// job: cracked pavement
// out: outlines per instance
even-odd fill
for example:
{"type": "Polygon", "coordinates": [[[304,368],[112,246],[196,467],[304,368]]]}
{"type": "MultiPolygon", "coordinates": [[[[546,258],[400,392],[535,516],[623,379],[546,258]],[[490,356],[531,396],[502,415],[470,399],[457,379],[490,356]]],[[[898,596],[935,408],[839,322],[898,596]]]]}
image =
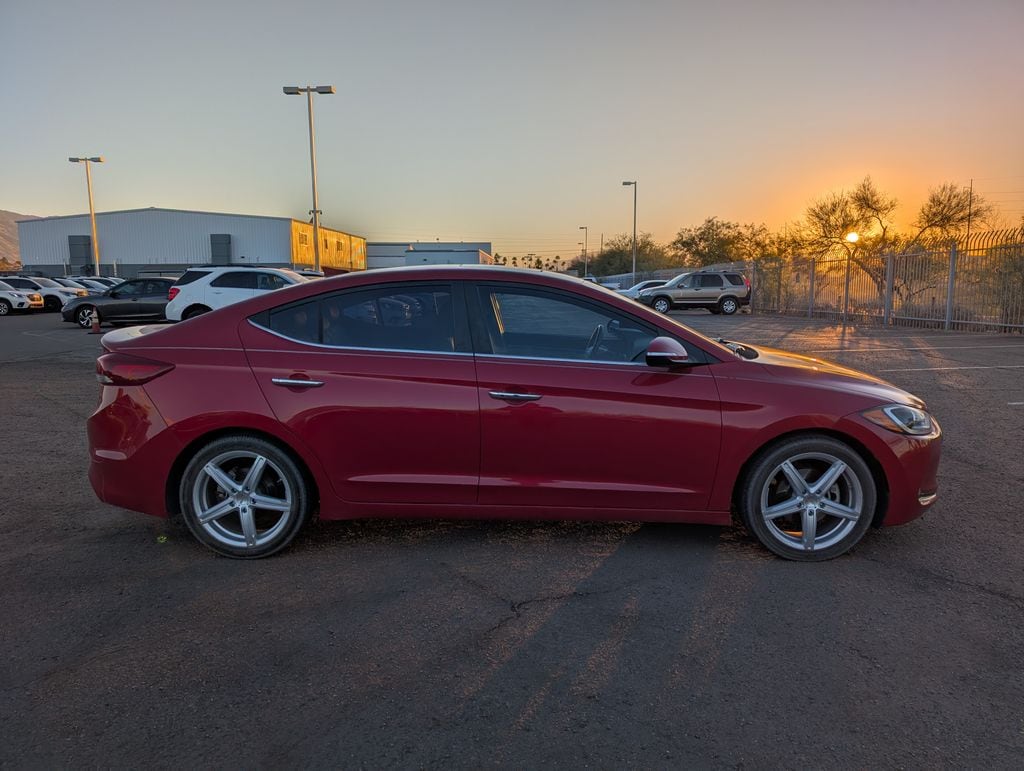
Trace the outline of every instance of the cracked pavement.
{"type": "Polygon", "coordinates": [[[83,421],[97,399],[92,367],[99,340],[50,316],[0,318],[0,419],[7,447],[0,465],[0,605],[0,766],[18,768],[78,766],[619,767],[1021,767],[1024,756],[1024,560],[1021,544],[1024,503],[1024,406],[1024,376],[1004,365],[1024,366],[1024,337],[908,329],[842,328],[819,321],[738,315],[730,318],[684,313],[683,321],[716,336],[808,352],[883,376],[925,398],[946,432],[939,502],[922,520],[869,534],[852,554],[829,563],[808,565],[778,561],[739,529],[639,523],[388,521],[316,523],[279,557],[250,563],[219,559],[193,542],[184,527],[100,504],[88,487],[83,421]]]}

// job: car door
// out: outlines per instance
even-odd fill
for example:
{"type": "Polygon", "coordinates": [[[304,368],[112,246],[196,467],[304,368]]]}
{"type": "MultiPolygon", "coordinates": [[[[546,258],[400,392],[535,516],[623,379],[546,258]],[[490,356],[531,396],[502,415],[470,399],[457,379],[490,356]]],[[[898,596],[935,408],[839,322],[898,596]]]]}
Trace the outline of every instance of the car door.
{"type": "MultiPolygon", "coordinates": [[[[703,365],[670,371],[646,366],[643,356],[649,341],[664,331],[602,303],[562,291],[496,282],[478,285],[470,293],[481,412],[480,504],[517,506],[698,511],[706,507],[715,474],[721,434],[720,406],[715,380],[703,365]]],[[[709,362],[709,356],[683,340],[694,362],[709,362]]]]}
{"type": "Polygon", "coordinates": [[[253,271],[227,271],[211,280],[205,292],[205,301],[213,310],[230,305],[255,296],[257,289],[257,273],[253,271]]]}
{"type": "Polygon", "coordinates": [[[479,460],[479,404],[464,302],[453,302],[454,284],[430,282],[356,288],[286,304],[241,323],[239,330],[252,370],[275,415],[317,454],[330,476],[335,493],[345,501],[426,504],[472,504],[476,501],[479,460]]]}
{"type": "Polygon", "coordinates": [[[163,318],[170,281],[158,279],[147,279],[143,285],[142,292],[135,310],[135,319],[140,320],[163,318]]]}
{"type": "Polygon", "coordinates": [[[137,316],[140,302],[142,298],[144,286],[147,282],[144,278],[124,282],[112,290],[106,301],[97,302],[101,318],[105,320],[124,319],[129,319],[137,316]]]}
{"type": "Polygon", "coordinates": [[[699,276],[700,284],[699,301],[704,304],[716,304],[723,292],[724,283],[721,274],[708,273],[699,276]]]}

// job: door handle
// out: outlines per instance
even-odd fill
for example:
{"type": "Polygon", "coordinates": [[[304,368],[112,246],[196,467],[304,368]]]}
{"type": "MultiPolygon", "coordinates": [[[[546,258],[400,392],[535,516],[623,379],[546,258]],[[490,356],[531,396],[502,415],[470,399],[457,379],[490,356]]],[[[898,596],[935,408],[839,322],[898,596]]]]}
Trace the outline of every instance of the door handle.
{"type": "Polygon", "coordinates": [[[272,383],[283,387],[296,388],[314,388],[323,386],[325,382],[306,379],[288,378],[272,378],[272,383]]]}
{"type": "Polygon", "coordinates": [[[543,397],[538,394],[519,393],[499,391],[489,391],[490,397],[494,399],[512,402],[530,402],[539,400],[543,397]]]}

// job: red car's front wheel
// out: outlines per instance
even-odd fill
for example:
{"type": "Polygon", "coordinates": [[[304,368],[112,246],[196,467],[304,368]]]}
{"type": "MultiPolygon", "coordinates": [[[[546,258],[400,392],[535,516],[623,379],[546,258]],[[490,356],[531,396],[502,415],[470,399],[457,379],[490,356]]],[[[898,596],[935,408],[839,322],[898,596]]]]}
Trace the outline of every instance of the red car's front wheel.
{"type": "Polygon", "coordinates": [[[877,496],[876,485],[869,468],[861,456],[846,444],[827,436],[807,436],[786,440],[764,452],[755,462],[747,475],[740,497],[740,510],[744,523],[765,547],[780,556],[798,561],[822,561],[841,555],[853,547],[869,528],[874,515],[877,496]]]}

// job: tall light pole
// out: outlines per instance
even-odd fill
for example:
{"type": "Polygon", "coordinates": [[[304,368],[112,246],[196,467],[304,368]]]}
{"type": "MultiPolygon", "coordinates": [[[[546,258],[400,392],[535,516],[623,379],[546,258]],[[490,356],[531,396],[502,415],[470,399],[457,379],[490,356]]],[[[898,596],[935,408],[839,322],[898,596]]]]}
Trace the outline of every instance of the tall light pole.
{"type": "Polygon", "coordinates": [[[623,181],[622,186],[632,186],[634,190],[633,223],[632,276],[631,287],[636,285],[637,243],[637,181],[623,181]]]}
{"type": "Polygon", "coordinates": [[[334,85],[324,86],[286,86],[282,88],[285,95],[297,95],[304,92],[307,96],[307,100],[312,188],[313,207],[311,212],[313,219],[314,260],[314,270],[320,271],[320,250],[319,219],[320,211],[318,206],[315,140],[313,113],[313,93],[324,94],[332,94],[336,93],[334,85]]]}
{"type": "Polygon", "coordinates": [[[101,156],[96,156],[92,157],[69,157],[68,160],[73,163],[84,163],[86,172],[91,229],[91,243],[94,266],[96,276],[100,276],[100,261],[95,214],[91,181],[90,163],[103,163],[105,159],[101,156]]]}
{"type": "MultiPolygon", "coordinates": [[[[844,302],[842,320],[845,325],[847,319],[850,289],[851,267],[852,252],[850,247],[846,247],[847,255],[845,277],[845,281],[844,302]]],[[[852,245],[852,250],[855,251],[857,242],[859,239],[859,234],[851,230],[845,237],[845,241],[852,245]]]]}
{"type": "Polygon", "coordinates": [[[588,236],[588,226],[579,226],[579,229],[584,231],[583,253],[584,263],[584,278],[588,273],[588,254],[587,250],[588,236]]]}

